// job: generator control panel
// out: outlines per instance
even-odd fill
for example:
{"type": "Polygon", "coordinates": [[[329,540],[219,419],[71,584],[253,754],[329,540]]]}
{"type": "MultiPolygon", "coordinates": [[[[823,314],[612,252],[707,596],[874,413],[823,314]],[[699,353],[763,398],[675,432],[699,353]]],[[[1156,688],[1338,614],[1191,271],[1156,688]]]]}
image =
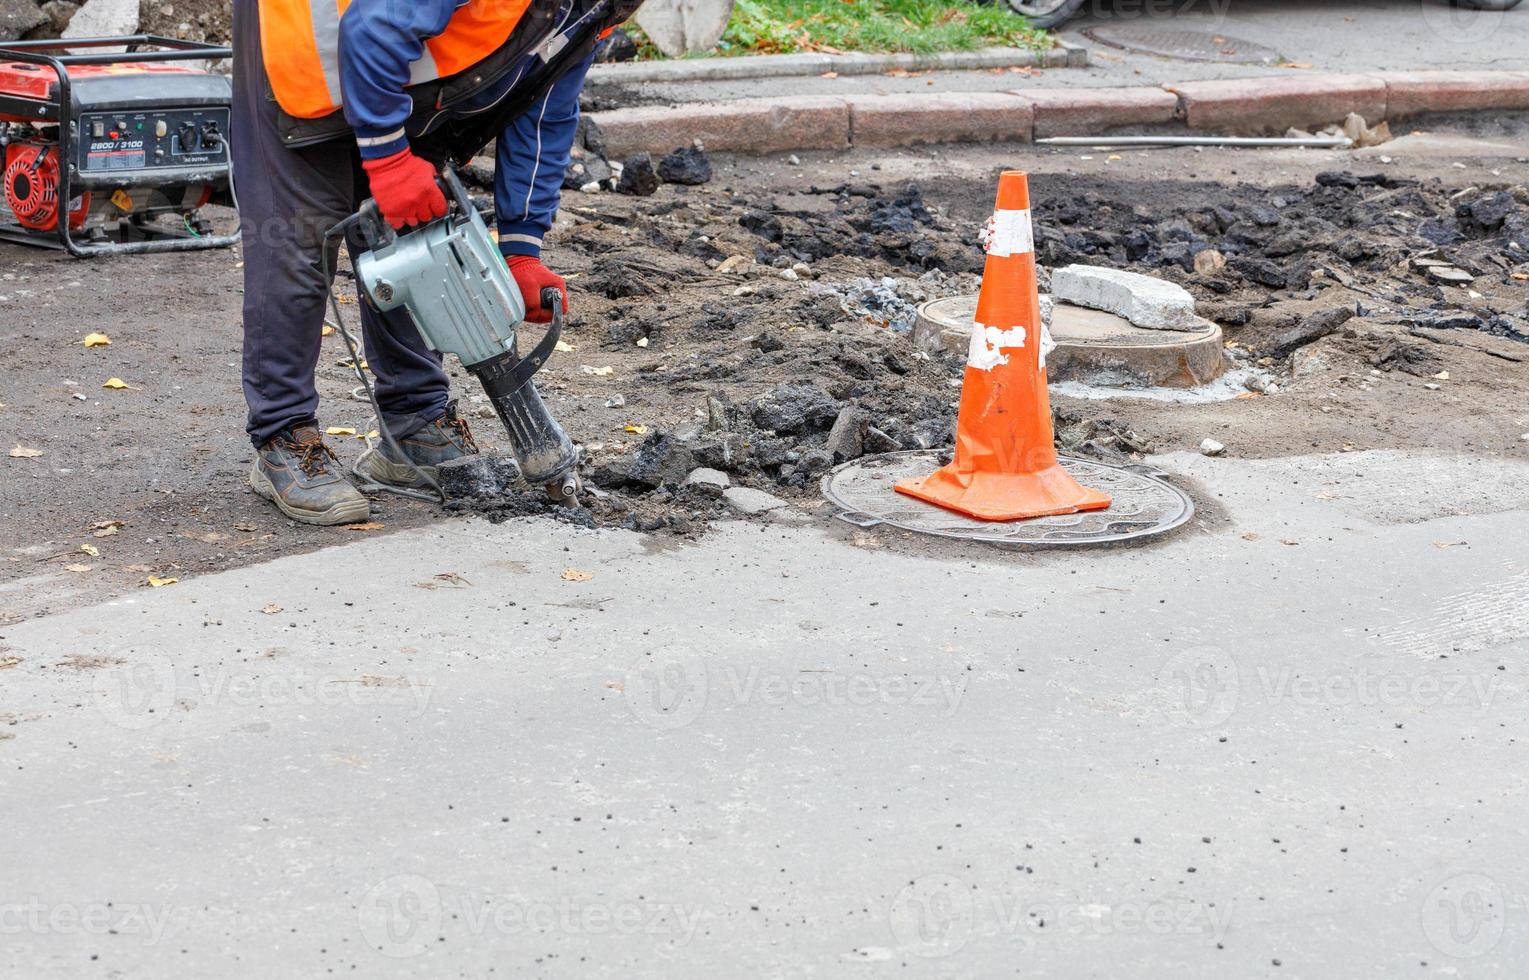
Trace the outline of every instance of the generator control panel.
{"type": "Polygon", "coordinates": [[[112,171],[170,168],[183,169],[223,168],[229,163],[227,142],[231,115],[227,108],[177,108],[132,111],[90,112],[80,116],[78,142],[78,167],[82,174],[97,175],[112,171]]]}

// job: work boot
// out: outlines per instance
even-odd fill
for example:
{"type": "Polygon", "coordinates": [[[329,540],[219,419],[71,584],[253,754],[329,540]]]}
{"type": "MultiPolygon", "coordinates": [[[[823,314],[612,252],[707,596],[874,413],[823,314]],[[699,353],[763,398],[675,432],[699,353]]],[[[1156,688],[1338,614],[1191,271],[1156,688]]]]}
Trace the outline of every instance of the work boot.
{"type": "Polygon", "coordinates": [[[479,452],[466,421],[457,415],[456,402],[451,401],[442,416],[403,438],[397,440],[399,447],[407,457],[406,461],[396,456],[385,441],[378,441],[367,449],[357,463],[356,469],[362,475],[380,484],[407,489],[428,489],[428,484],[417,475],[410,462],[432,480],[436,480],[439,464],[479,452]]]}
{"type": "Polygon", "coordinates": [[[259,448],[249,475],[249,484],[255,492],[271,501],[287,516],[297,521],[318,525],[336,525],[366,521],[370,515],[369,502],[342,474],[334,454],[324,443],[317,427],[310,422],[289,427],[259,448]]]}

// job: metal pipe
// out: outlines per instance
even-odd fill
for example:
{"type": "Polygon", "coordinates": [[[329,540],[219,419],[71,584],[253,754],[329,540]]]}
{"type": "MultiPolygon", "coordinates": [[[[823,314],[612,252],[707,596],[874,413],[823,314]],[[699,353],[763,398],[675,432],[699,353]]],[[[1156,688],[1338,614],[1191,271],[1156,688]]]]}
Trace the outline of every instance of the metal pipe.
{"type": "Polygon", "coordinates": [[[1248,138],[1242,137],[1180,136],[1121,136],[1117,137],[1053,137],[1036,139],[1035,143],[1042,145],[1086,147],[1101,149],[1125,147],[1178,147],[1182,146],[1300,148],[1351,148],[1354,142],[1347,137],[1248,138]]]}

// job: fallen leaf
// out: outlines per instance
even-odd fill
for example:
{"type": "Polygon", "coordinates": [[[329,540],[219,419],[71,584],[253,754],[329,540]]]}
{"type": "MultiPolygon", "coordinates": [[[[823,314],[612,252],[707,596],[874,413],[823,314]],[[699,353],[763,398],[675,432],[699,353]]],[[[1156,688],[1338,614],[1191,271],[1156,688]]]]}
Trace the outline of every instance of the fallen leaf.
{"type": "Polygon", "coordinates": [[[1290,539],[1289,538],[1280,540],[1282,544],[1290,546],[1294,546],[1299,545],[1299,541],[1295,539],[1290,539]]]}
{"type": "Polygon", "coordinates": [[[118,519],[108,519],[92,523],[92,529],[97,531],[109,528],[119,528],[125,526],[125,521],[118,519]]]}
{"type": "Polygon", "coordinates": [[[358,680],[363,687],[409,687],[413,685],[406,676],[395,676],[364,674],[358,680]]]}
{"type": "Polygon", "coordinates": [[[152,588],[157,588],[174,584],[178,582],[178,578],[174,577],[160,577],[151,575],[146,579],[146,584],[152,588]]]}
{"type": "Polygon", "coordinates": [[[1241,536],[1243,540],[1250,541],[1255,541],[1260,540],[1261,536],[1258,533],[1249,531],[1245,533],[1241,536]]]}
{"type": "Polygon", "coordinates": [[[121,526],[120,522],[100,527],[92,532],[93,537],[100,538],[108,537],[117,534],[121,526]]]}
{"type": "Polygon", "coordinates": [[[1280,67],[1290,69],[1311,69],[1314,64],[1306,63],[1285,62],[1278,65],[1280,67]]]}
{"type": "Polygon", "coordinates": [[[839,76],[837,72],[833,71],[827,71],[829,72],[822,73],[819,77],[827,79],[835,79],[839,76]]]}
{"type": "Polygon", "coordinates": [[[354,427],[331,426],[326,429],[326,434],[332,436],[355,436],[357,433],[354,427]]]}
{"type": "Polygon", "coordinates": [[[0,669],[7,669],[15,667],[22,662],[22,658],[14,656],[0,656],[0,669]]]}
{"type": "Polygon", "coordinates": [[[333,326],[326,324],[321,328],[321,336],[326,337],[333,335],[336,332],[333,326]]]}
{"type": "Polygon", "coordinates": [[[596,376],[611,376],[614,372],[614,368],[610,366],[595,367],[588,365],[581,365],[581,371],[586,374],[596,376]]]}
{"type": "Polygon", "coordinates": [[[283,611],[283,607],[274,603],[270,603],[258,610],[265,615],[274,615],[283,611]]]}
{"type": "Polygon", "coordinates": [[[573,582],[585,582],[594,579],[594,573],[570,567],[565,569],[561,574],[561,578],[566,581],[573,582]]]}
{"type": "Polygon", "coordinates": [[[235,530],[248,533],[259,530],[258,526],[250,522],[242,522],[232,525],[235,530]]]}
{"type": "Polygon", "coordinates": [[[604,687],[617,691],[625,691],[624,683],[620,681],[607,681],[604,687]]]}
{"type": "Polygon", "coordinates": [[[1529,273],[1512,273],[1511,276],[1514,280],[1521,281],[1529,281],[1529,273]]]}
{"type": "Polygon", "coordinates": [[[100,346],[109,346],[112,342],[109,336],[102,333],[91,333],[84,337],[82,343],[87,348],[92,348],[100,346]]]}
{"type": "Polygon", "coordinates": [[[343,525],[341,530],[354,531],[370,531],[382,529],[386,526],[380,522],[365,522],[352,524],[343,525]]]}
{"type": "Polygon", "coordinates": [[[9,454],[11,458],[35,458],[43,456],[43,451],[23,446],[18,444],[11,449],[9,454]]]}
{"type": "Polygon", "coordinates": [[[1441,550],[1461,546],[1468,546],[1468,542],[1464,541],[1455,541],[1451,542],[1445,541],[1432,541],[1433,546],[1441,550]]]}
{"type": "Polygon", "coordinates": [[[121,379],[116,377],[112,377],[102,384],[103,389],[120,390],[129,390],[130,386],[121,379]]]}
{"type": "Polygon", "coordinates": [[[623,429],[627,432],[637,434],[646,434],[650,429],[645,425],[628,422],[623,429]]]}
{"type": "Polygon", "coordinates": [[[119,658],[97,655],[68,654],[65,660],[54,664],[52,667],[80,671],[97,670],[112,666],[119,665],[125,662],[119,658]]]}
{"type": "Polygon", "coordinates": [[[415,587],[427,590],[434,590],[440,588],[459,588],[471,586],[471,582],[455,572],[437,573],[432,580],[415,583],[415,587]]]}
{"type": "Polygon", "coordinates": [[[100,553],[98,549],[93,545],[87,543],[80,546],[79,550],[84,553],[92,557],[99,557],[100,553]]]}
{"type": "Polygon", "coordinates": [[[575,351],[577,348],[565,341],[559,340],[555,346],[555,351],[565,353],[575,351]]]}
{"type": "Polygon", "coordinates": [[[92,566],[79,563],[74,563],[64,566],[67,571],[78,573],[88,572],[92,570],[92,566]]]}

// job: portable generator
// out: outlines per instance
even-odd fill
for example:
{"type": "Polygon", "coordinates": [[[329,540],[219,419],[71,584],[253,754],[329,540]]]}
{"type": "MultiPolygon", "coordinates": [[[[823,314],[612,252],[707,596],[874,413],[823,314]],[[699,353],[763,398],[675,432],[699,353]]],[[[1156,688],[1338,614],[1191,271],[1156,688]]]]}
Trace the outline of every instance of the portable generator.
{"type": "Polygon", "coordinates": [[[80,257],[111,253],[176,251],[230,246],[238,240],[237,234],[216,235],[199,210],[210,203],[229,204],[229,136],[232,89],[227,77],[178,62],[230,58],[230,48],[147,35],[121,37],[0,43],[0,175],[0,239],[58,247],[80,257]]]}

